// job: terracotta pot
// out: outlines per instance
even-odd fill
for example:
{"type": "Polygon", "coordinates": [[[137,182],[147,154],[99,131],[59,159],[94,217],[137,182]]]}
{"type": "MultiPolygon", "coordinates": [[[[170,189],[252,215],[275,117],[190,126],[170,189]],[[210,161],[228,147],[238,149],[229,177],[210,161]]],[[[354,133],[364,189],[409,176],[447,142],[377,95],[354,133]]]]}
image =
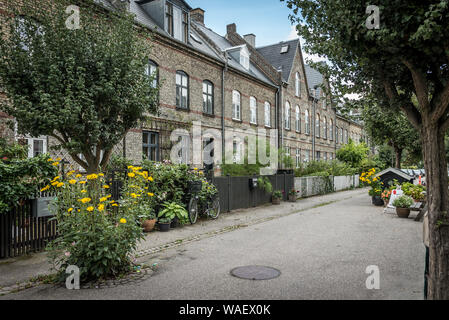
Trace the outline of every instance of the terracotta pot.
{"type": "Polygon", "coordinates": [[[275,205],[279,205],[280,203],[280,199],[278,198],[273,198],[272,200],[272,204],[275,205]]]}
{"type": "Polygon", "coordinates": [[[410,214],[410,209],[408,208],[398,208],[397,206],[396,211],[397,215],[401,218],[408,218],[410,214]]]}
{"type": "Polygon", "coordinates": [[[142,226],[144,230],[144,232],[151,232],[154,228],[157,221],[156,219],[151,219],[153,220],[145,220],[142,224],[142,226]]]}

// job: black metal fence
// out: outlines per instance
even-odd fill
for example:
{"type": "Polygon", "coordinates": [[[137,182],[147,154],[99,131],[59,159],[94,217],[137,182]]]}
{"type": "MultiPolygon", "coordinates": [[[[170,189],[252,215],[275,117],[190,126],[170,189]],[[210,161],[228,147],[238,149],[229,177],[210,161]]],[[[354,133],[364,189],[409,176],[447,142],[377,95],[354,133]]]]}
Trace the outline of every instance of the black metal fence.
{"type": "MultiPolygon", "coordinates": [[[[227,212],[238,209],[256,207],[271,202],[271,195],[259,188],[251,189],[249,181],[253,178],[259,178],[256,176],[247,176],[237,177],[228,176],[224,177],[216,177],[211,180],[216,186],[219,192],[220,204],[222,212],[227,212]]],[[[284,200],[287,200],[288,195],[288,191],[294,188],[294,174],[276,174],[278,175],[266,176],[270,181],[274,190],[279,190],[284,191],[284,200]]]]}
{"type": "Polygon", "coordinates": [[[56,220],[50,220],[51,216],[43,217],[39,217],[33,216],[33,200],[26,200],[21,205],[14,208],[8,213],[0,214],[0,258],[7,258],[19,256],[33,252],[37,252],[45,248],[48,241],[55,239],[57,235],[56,220]]]}

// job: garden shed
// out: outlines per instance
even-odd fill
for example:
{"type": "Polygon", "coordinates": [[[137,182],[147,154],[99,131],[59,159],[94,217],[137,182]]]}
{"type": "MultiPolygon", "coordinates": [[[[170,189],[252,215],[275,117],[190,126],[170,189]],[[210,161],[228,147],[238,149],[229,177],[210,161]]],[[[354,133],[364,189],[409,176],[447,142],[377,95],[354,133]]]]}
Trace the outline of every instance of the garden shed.
{"type": "Polygon", "coordinates": [[[414,177],[398,169],[394,168],[389,168],[380,172],[376,175],[383,183],[384,187],[388,187],[390,182],[393,183],[393,180],[397,180],[400,184],[407,182],[413,183],[414,179],[414,177]]]}

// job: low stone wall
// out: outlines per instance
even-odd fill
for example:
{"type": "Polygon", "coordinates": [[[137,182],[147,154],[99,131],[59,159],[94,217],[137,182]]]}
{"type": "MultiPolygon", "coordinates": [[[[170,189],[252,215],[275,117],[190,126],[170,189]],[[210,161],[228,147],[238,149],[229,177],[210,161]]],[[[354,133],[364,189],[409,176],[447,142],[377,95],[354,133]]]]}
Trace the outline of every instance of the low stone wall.
{"type": "Polygon", "coordinates": [[[354,175],[352,176],[335,176],[325,177],[315,176],[299,177],[295,177],[295,188],[298,192],[298,197],[307,197],[329,193],[335,191],[339,191],[359,187],[359,175],[354,175]]]}

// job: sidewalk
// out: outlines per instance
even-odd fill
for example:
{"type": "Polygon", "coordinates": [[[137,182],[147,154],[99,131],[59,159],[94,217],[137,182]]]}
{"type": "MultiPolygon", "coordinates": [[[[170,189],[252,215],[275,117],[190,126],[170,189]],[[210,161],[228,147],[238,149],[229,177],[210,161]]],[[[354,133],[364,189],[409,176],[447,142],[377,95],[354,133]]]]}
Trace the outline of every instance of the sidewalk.
{"type": "MultiPolygon", "coordinates": [[[[217,220],[199,219],[195,225],[188,225],[174,229],[167,233],[159,232],[153,232],[147,235],[145,239],[139,244],[138,251],[139,262],[143,262],[148,255],[188,242],[194,241],[219,234],[248,226],[254,224],[267,221],[316,207],[347,199],[360,192],[360,188],[355,190],[345,191],[298,200],[296,203],[284,202],[277,206],[269,204],[261,207],[236,210],[229,213],[222,213],[217,220]]],[[[27,282],[32,278],[42,275],[47,275],[51,273],[45,252],[11,259],[0,260],[0,288],[10,287],[19,283],[23,283],[27,282]]]]}

